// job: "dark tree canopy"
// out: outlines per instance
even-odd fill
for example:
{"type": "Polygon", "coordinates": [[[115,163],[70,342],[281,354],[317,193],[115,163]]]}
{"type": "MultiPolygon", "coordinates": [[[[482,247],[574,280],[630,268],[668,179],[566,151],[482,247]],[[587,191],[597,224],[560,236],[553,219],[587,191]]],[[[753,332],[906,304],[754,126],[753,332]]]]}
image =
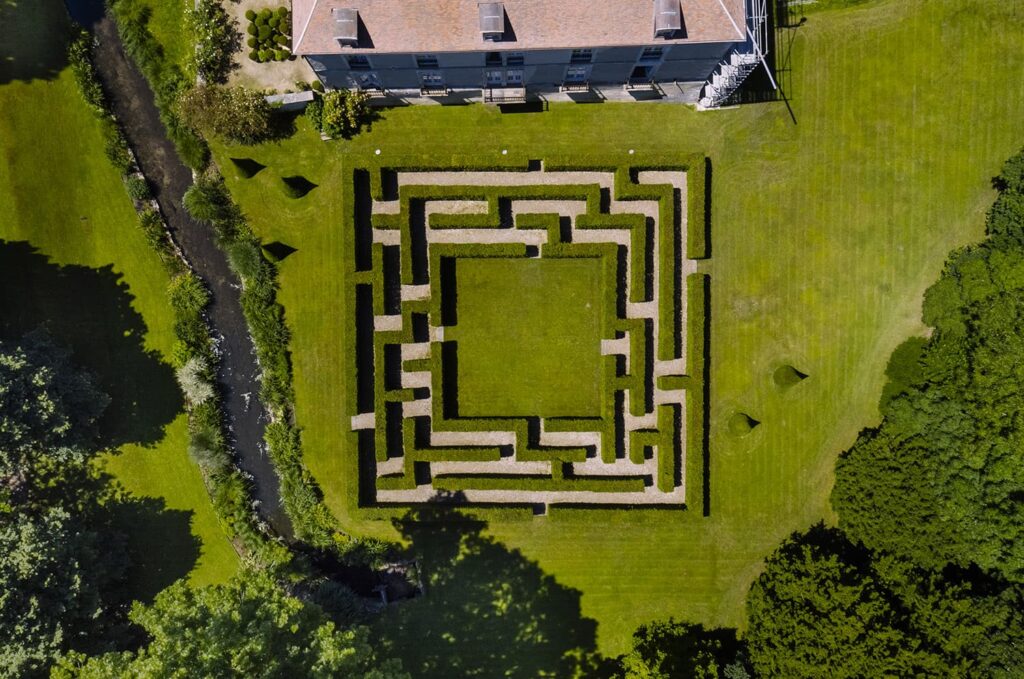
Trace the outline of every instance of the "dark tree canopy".
{"type": "Polygon", "coordinates": [[[11,677],[42,674],[52,661],[67,648],[82,647],[103,623],[102,616],[105,610],[104,591],[123,576],[125,564],[116,543],[86,528],[64,508],[53,507],[40,514],[21,512],[0,516],[0,636],[5,640],[0,646],[0,673],[9,672],[11,677]]]}
{"type": "Polygon", "coordinates": [[[195,588],[180,582],[159,594],[152,606],[135,605],[129,617],[148,632],[151,641],[136,653],[118,653],[87,659],[79,655],[70,657],[53,674],[58,677],[110,677],[125,676],[148,677],[257,677],[289,679],[296,677],[344,677],[374,679],[400,679],[407,677],[396,660],[378,659],[365,627],[337,628],[320,609],[285,593],[266,573],[247,571],[226,585],[195,588]]]}
{"type": "Polygon", "coordinates": [[[92,439],[94,422],[109,400],[93,388],[90,380],[70,365],[67,352],[55,346],[46,335],[35,331],[16,343],[0,343],[0,640],[0,674],[31,676],[43,674],[58,655],[71,648],[89,649],[106,633],[109,621],[103,615],[112,607],[113,590],[126,571],[123,542],[119,535],[103,532],[105,521],[101,507],[105,486],[89,463],[93,451],[84,447],[92,439]]]}
{"type": "Polygon", "coordinates": [[[989,238],[981,244],[957,251],[949,260],[942,278],[927,292],[923,317],[936,328],[929,342],[911,342],[898,349],[890,365],[890,381],[882,398],[884,422],[876,429],[863,432],[854,446],[840,457],[832,500],[843,529],[853,538],[876,550],[906,556],[927,567],[942,568],[946,563],[995,569],[1011,580],[1024,581],[1024,359],[1024,207],[1020,157],[1009,163],[997,183],[1004,188],[988,217],[989,238]]]}
{"type": "Polygon", "coordinates": [[[764,572],[754,584],[748,597],[748,642],[751,661],[758,676],[809,677],[929,676],[933,677],[1020,676],[1024,669],[1024,652],[1018,641],[1024,632],[1022,587],[991,579],[978,571],[939,572],[922,570],[906,562],[882,559],[851,543],[840,531],[819,525],[805,533],[792,535],[768,561],[764,572]]]}
{"type": "Polygon", "coordinates": [[[86,444],[94,433],[94,424],[109,402],[109,398],[95,389],[87,377],[72,367],[69,352],[55,345],[44,332],[36,331],[26,336],[19,342],[0,341],[0,451],[10,454],[28,447],[44,447],[86,444]]]}
{"type": "Polygon", "coordinates": [[[746,679],[751,676],[745,657],[745,651],[734,629],[705,629],[703,625],[680,622],[670,619],[666,621],[658,621],[641,626],[633,635],[633,645],[631,651],[619,659],[620,666],[614,676],[629,679],[673,679],[677,677],[686,677],[694,679],[746,679]]]}

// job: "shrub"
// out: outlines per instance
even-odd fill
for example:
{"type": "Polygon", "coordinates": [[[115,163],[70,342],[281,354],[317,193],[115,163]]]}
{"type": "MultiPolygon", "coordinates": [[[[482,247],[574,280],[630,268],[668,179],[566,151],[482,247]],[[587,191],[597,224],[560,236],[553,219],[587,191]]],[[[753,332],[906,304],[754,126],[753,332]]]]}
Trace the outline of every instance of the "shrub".
{"type": "Polygon", "coordinates": [[[139,213],[139,225],[151,247],[158,250],[164,249],[167,245],[165,238],[164,226],[160,214],[153,209],[147,208],[139,213]]]}
{"type": "Polygon", "coordinates": [[[349,138],[358,132],[369,119],[369,95],[363,92],[347,90],[335,90],[325,94],[323,98],[323,107],[321,117],[321,131],[332,137],[338,137],[349,138]]]}
{"type": "Polygon", "coordinates": [[[263,25],[258,27],[258,32],[257,34],[260,41],[264,41],[271,37],[272,30],[268,25],[263,25]]]}
{"type": "Polygon", "coordinates": [[[182,200],[182,205],[192,218],[202,222],[209,223],[227,219],[231,217],[230,200],[223,186],[220,182],[207,177],[200,176],[195,182],[185,193],[182,200]]]}
{"type": "Polygon", "coordinates": [[[187,361],[175,372],[180,388],[190,403],[195,404],[200,404],[212,398],[215,394],[213,386],[208,378],[209,370],[204,360],[198,356],[194,356],[187,361]]]}
{"type": "Polygon", "coordinates": [[[174,277],[168,287],[168,296],[171,307],[179,314],[192,315],[201,313],[209,302],[209,293],[201,280],[192,272],[174,277]]]}
{"type": "Polygon", "coordinates": [[[250,48],[255,48],[258,46],[258,42],[256,38],[254,37],[249,37],[246,42],[247,46],[250,48]]]}
{"type": "Polygon", "coordinates": [[[245,16],[247,20],[251,21],[255,20],[257,14],[254,10],[250,9],[249,9],[245,11],[245,16]]]}
{"type": "Polygon", "coordinates": [[[322,131],[323,100],[319,97],[317,97],[308,105],[305,111],[305,114],[315,129],[322,131]]]}
{"type": "Polygon", "coordinates": [[[274,59],[277,61],[284,61],[288,59],[289,55],[288,51],[282,50],[274,50],[274,59]]]}
{"type": "Polygon", "coordinates": [[[237,23],[227,14],[219,0],[200,0],[193,9],[186,9],[186,20],[192,33],[196,37],[197,41],[194,57],[196,72],[211,82],[224,82],[233,65],[232,55],[240,45],[241,37],[237,29],[237,23]]]}
{"type": "Polygon", "coordinates": [[[256,24],[251,24],[247,27],[246,32],[251,36],[258,36],[258,31],[256,24]]]}
{"type": "Polygon", "coordinates": [[[67,53],[68,61],[79,89],[87,103],[97,112],[104,112],[106,108],[106,100],[92,61],[92,37],[83,30],[69,45],[67,53]]]}
{"type": "Polygon", "coordinates": [[[289,11],[286,6],[282,6],[277,8],[277,15],[282,18],[288,17],[289,11]]]}
{"type": "Polygon", "coordinates": [[[267,21],[267,25],[272,28],[277,28],[280,22],[279,18],[275,15],[272,15],[267,21]]]}
{"type": "Polygon", "coordinates": [[[241,277],[243,281],[258,277],[266,263],[257,244],[250,241],[240,241],[229,246],[228,251],[229,262],[233,271],[241,277]]]}
{"type": "Polygon", "coordinates": [[[312,89],[317,92],[323,93],[325,88],[322,82],[318,79],[311,83],[312,89]]]}
{"type": "Polygon", "coordinates": [[[194,128],[233,143],[252,144],[267,139],[271,133],[271,107],[261,92],[239,87],[222,87],[210,85],[198,85],[184,94],[178,106],[182,117],[194,128]]]}
{"type": "Polygon", "coordinates": [[[202,427],[192,433],[188,449],[189,457],[199,465],[213,472],[220,472],[226,469],[230,463],[230,457],[226,450],[221,437],[218,432],[210,428],[202,427]]]}
{"type": "Polygon", "coordinates": [[[117,124],[112,118],[105,116],[101,120],[101,133],[104,139],[104,153],[113,166],[122,174],[127,174],[132,165],[132,159],[129,150],[128,143],[117,124]]]}
{"type": "Polygon", "coordinates": [[[133,200],[140,201],[149,200],[152,196],[151,190],[149,185],[145,178],[137,175],[130,175],[124,178],[124,183],[129,195],[133,200]]]}
{"type": "Polygon", "coordinates": [[[273,37],[273,39],[276,44],[283,46],[287,44],[288,40],[286,36],[279,34],[273,37]]]}

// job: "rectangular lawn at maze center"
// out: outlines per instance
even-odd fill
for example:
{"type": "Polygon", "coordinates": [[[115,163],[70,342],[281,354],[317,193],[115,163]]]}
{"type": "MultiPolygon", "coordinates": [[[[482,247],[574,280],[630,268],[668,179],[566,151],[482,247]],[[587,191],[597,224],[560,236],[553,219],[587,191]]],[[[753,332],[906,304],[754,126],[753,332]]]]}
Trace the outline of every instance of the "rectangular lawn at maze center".
{"type": "Polygon", "coordinates": [[[488,259],[456,258],[457,302],[457,324],[449,329],[446,337],[458,344],[458,410],[461,417],[537,416],[542,417],[599,417],[603,388],[603,360],[600,350],[605,283],[602,262],[597,259],[488,259]]]}

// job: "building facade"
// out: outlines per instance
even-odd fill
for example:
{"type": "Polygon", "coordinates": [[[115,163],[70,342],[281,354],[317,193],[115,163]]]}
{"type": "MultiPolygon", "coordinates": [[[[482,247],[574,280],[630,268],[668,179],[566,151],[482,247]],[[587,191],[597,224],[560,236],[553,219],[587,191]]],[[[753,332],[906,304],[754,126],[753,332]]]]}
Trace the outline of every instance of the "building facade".
{"type": "Polygon", "coordinates": [[[663,100],[710,104],[710,87],[736,62],[756,62],[757,11],[751,11],[747,0],[516,0],[479,3],[472,0],[293,0],[293,50],[306,59],[325,87],[366,90],[381,103],[450,103],[461,102],[516,103],[533,99],[589,101],[602,100],[663,100]]]}

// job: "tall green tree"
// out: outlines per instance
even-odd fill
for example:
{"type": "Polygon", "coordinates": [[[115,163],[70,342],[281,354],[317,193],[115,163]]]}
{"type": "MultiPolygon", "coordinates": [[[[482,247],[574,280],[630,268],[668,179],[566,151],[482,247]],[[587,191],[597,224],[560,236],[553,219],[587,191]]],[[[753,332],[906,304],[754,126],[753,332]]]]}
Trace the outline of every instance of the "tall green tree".
{"type": "Polygon", "coordinates": [[[71,365],[70,352],[57,346],[44,331],[34,331],[18,342],[0,341],[0,450],[10,454],[26,447],[47,447],[86,444],[90,442],[96,420],[109,403],[109,398],[94,388],[90,379],[71,365]]]}
{"type": "Polygon", "coordinates": [[[896,352],[883,402],[883,421],[878,428],[863,432],[851,449],[839,457],[832,499],[842,527],[852,538],[875,550],[907,557],[924,566],[939,569],[950,563],[996,570],[1011,580],[1024,582],[1024,360],[1024,236],[1024,159],[1024,155],[1009,162],[996,183],[1003,188],[988,218],[989,239],[980,244],[953,253],[940,280],[926,294],[923,319],[936,329],[927,344],[896,352]]]}
{"type": "Polygon", "coordinates": [[[889,676],[972,677],[1019,677],[1024,673],[1024,651],[1018,642],[1024,632],[1024,591],[1020,586],[993,579],[976,570],[944,572],[924,570],[908,562],[879,556],[850,542],[841,531],[818,525],[805,533],[792,536],[768,559],[765,571],[753,585],[747,600],[748,630],[746,635],[751,661],[758,677],[864,677],[889,676]]]}
{"type": "Polygon", "coordinates": [[[746,661],[744,645],[738,640],[735,629],[707,629],[702,625],[671,620],[657,621],[642,626],[634,632],[632,650],[619,659],[620,666],[612,675],[626,679],[673,679],[677,677],[685,677],[693,679],[748,679],[751,675],[746,661]]]}
{"type": "Polygon", "coordinates": [[[117,627],[117,598],[116,590],[127,566],[121,536],[106,530],[108,521],[101,505],[109,492],[91,464],[94,422],[109,400],[94,388],[89,378],[71,365],[68,352],[57,347],[45,334],[36,331],[16,342],[0,342],[0,641],[0,676],[34,676],[44,674],[56,657],[70,648],[91,649],[117,627]]]}
{"type": "Polygon", "coordinates": [[[110,587],[124,575],[125,562],[120,553],[123,548],[117,541],[90,530],[63,508],[53,507],[38,514],[19,512],[0,517],[0,636],[4,640],[0,647],[0,676],[31,676],[43,673],[56,657],[69,648],[87,647],[89,643],[106,624],[104,616],[108,606],[105,596],[110,587]]]}
{"type": "Polygon", "coordinates": [[[136,653],[109,654],[91,659],[78,655],[70,657],[54,671],[54,677],[282,677],[346,677],[372,679],[399,679],[405,676],[396,660],[380,659],[370,643],[366,627],[338,628],[319,608],[286,594],[266,573],[248,572],[236,577],[229,584],[196,589],[180,582],[158,595],[152,606],[135,605],[129,618],[147,631],[151,641],[136,653]]]}

